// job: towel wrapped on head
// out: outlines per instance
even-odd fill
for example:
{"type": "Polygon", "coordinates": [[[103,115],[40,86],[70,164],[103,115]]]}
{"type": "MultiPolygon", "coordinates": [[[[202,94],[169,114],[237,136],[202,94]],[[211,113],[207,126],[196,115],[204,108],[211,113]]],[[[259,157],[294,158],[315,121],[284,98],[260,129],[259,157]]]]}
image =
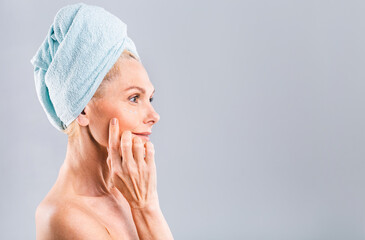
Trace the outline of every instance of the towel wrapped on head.
{"type": "Polygon", "coordinates": [[[55,128],[61,131],[65,129],[80,114],[91,99],[105,76],[125,49],[129,50],[140,60],[139,56],[134,43],[127,35],[127,25],[118,18],[100,7],[80,3],[62,7],[57,13],[45,39],[34,56],[31,61],[34,67],[34,75],[37,94],[42,106],[46,113],[49,120],[55,128]]]}

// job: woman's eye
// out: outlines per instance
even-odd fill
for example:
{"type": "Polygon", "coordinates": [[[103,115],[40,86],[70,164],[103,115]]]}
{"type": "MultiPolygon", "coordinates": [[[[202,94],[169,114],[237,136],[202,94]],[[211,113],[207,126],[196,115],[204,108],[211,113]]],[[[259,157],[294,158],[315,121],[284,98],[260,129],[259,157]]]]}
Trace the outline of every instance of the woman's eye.
{"type": "MultiPolygon", "coordinates": [[[[140,96],[138,95],[135,96],[129,99],[130,100],[134,98],[138,98],[140,96]]],[[[133,102],[135,102],[134,100],[133,102]]]]}
{"type": "MultiPolygon", "coordinates": [[[[131,98],[129,100],[136,98],[136,99],[139,98],[139,95],[136,95],[131,98]]],[[[151,97],[150,100],[151,103],[153,101],[153,97],[151,97]]],[[[135,102],[135,103],[137,102],[133,101],[131,102],[135,102]]]]}

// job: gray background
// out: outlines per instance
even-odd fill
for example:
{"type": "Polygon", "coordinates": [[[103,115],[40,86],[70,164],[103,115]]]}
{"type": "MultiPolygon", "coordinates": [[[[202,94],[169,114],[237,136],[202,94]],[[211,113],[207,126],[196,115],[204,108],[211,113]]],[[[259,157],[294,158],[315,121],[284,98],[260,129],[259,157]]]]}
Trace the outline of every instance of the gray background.
{"type": "MultiPolygon", "coordinates": [[[[155,145],[159,195],[162,211],[176,239],[223,239],[292,240],[341,239],[348,240],[365,239],[365,117],[364,110],[365,64],[365,1],[285,1],[281,0],[249,1],[138,1],[83,1],[103,7],[127,23],[129,36],[134,40],[155,89],[154,105],[162,120],[154,127],[151,140],[155,145]]],[[[48,121],[36,96],[31,59],[46,35],[56,13],[60,8],[75,1],[2,1],[0,3],[0,53],[1,81],[0,108],[1,174],[0,239],[35,239],[34,210],[53,185],[65,156],[67,136],[56,130],[48,121]]]]}

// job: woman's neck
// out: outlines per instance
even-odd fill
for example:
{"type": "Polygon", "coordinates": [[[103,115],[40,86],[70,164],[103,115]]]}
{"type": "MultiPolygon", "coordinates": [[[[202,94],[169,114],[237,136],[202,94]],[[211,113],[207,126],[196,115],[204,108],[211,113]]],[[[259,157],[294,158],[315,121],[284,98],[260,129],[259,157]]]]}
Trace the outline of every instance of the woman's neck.
{"type": "Polygon", "coordinates": [[[71,192],[77,195],[96,197],[108,195],[113,187],[107,162],[108,153],[106,148],[95,141],[95,140],[88,130],[88,128],[82,128],[80,131],[79,136],[68,141],[66,157],[60,171],[58,180],[71,192]]]}

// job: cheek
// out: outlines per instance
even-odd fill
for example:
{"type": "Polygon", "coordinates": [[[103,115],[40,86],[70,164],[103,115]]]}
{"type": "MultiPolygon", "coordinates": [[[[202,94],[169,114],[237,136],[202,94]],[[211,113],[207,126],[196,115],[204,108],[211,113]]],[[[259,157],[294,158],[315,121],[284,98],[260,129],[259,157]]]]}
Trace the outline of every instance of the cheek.
{"type": "Polygon", "coordinates": [[[121,106],[120,110],[119,108],[116,113],[117,113],[115,117],[118,117],[119,121],[119,124],[120,132],[127,130],[129,130],[133,131],[138,125],[138,114],[136,110],[130,107],[126,106],[121,106]]]}
{"type": "Polygon", "coordinates": [[[132,109],[124,106],[122,107],[123,113],[125,113],[126,115],[137,116],[137,111],[134,109],[132,109]]]}
{"type": "Polygon", "coordinates": [[[119,119],[119,129],[120,133],[119,135],[121,138],[121,133],[126,130],[130,130],[132,131],[137,128],[138,124],[138,112],[130,106],[125,106],[127,105],[121,103],[117,104],[107,102],[103,102],[96,107],[94,113],[93,111],[93,116],[90,120],[90,129],[93,136],[98,143],[104,146],[108,146],[109,130],[109,124],[111,119],[115,117],[119,119]]]}

